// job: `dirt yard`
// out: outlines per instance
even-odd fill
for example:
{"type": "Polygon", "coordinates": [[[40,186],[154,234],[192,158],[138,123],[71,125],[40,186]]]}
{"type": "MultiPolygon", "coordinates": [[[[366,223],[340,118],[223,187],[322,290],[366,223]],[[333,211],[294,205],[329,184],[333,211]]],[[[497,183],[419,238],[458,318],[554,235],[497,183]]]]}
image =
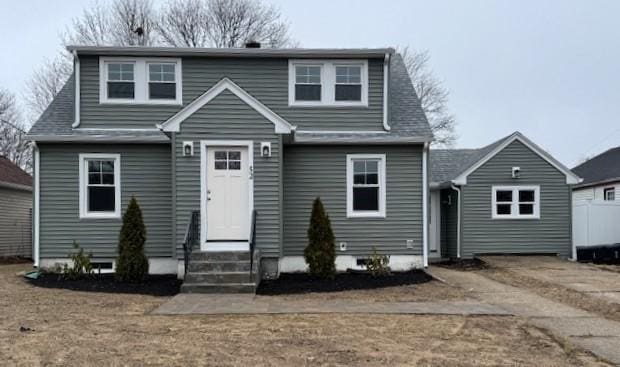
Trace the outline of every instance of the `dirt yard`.
{"type": "MultiPolygon", "coordinates": [[[[581,352],[514,317],[496,317],[352,315],[207,316],[152,316],[148,313],[168,298],[139,295],[91,293],[33,287],[15,273],[29,267],[22,264],[0,266],[0,359],[3,365],[89,366],[152,365],[283,366],[350,365],[363,366],[396,365],[463,366],[483,365],[596,366],[605,365],[588,354],[581,352]]],[[[400,299],[401,290],[412,299],[432,300],[436,286],[439,299],[447,297],[448,290],[435,281],[420,287],[383,290],[384,297],[369,291],[342,292],[339,296],[373,299],[389,298],[400,299]]]]}

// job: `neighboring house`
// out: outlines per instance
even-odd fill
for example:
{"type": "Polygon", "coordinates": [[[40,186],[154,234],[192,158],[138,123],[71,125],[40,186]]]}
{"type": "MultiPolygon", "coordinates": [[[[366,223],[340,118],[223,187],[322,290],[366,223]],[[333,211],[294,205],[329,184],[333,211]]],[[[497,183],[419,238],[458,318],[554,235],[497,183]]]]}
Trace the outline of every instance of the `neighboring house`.
{"type": "Polygon", "coordinates": [[[583,178],[583,182],[575,186],[573,190],[573,201],[586,200],[620,201],[620,147],[616,147],[608,150],[600,154],[573,168],[573,172],[583,178]]]}
{"type": "Polygon", "coordinates": [[[481,149],[469,149],[431,150],[430,155],[431,174],[429,256],[440,258],[471,258],[476,255],[489,254],[556,254],[563,257],[572,257],[571,230],[571,186],[580,182],[579,177],[520,133],[516,132],[481,149]]]}
{"type": "Polygon", "coordinates": [[[337,269],[356,268],[374,249],[391,256],[391,266],[397,270],[426,266],[426,238],[427,148],[433,137],[401,57],[391,49],[226,49],[117,47],[68,47],[74,56],[74,74],[28,134],[35,143],[35,264],[43,267],[66,261],[74,240],[93,255],[95,261],[113,266],[123,210],[134,195],[142,208],[147,231],[146,251],[152,272],[184,274],[184,242],[195,245],[188,269],[194,284],[207,285],[221,272],[230,271],[230,280],[248,270],[249,251],[256,247],[260,254],[262,271],[272,277],[280,271],[297,271],[306,269],[303,257],[313,199],[320,196],[329,215],[337,241],[337,269]],[[220,258],[204,251],[226,252],[220,258]],[[228,264],[209,264],[210,260],[225,260],[228,264]]]}
{"type": "Polygon", "coordinates": [[[32,258],[32,228],[31,224],[32,196],[32,177],[5,157],[0,157],[0,256],[16,256],[32,258]]]}
{"type": "MultiPolygon", "coordinates": [[[[604,245],[616,245],[620,243],[620,146],[609,150],[573,168],[573,172],[583,178],[582,182],[573,188],[573,208],[574,216],[573,221],[574,243],[576,247],[581,248],[604,245]]],[[[592,254],[590,251],[579,251],[579,260],[591,258],[592,254]]],[[[618,257],[618,251],[614,257],[618,257]]]]}

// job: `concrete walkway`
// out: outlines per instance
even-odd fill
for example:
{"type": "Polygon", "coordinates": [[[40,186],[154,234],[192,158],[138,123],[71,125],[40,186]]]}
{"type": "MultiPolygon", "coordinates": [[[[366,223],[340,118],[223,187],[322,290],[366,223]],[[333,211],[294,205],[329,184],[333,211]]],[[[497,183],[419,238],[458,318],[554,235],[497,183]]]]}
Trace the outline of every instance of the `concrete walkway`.
{"type": "Polygon", "coordinates": [[[302,314],[335,313],[404,314],[470,315],[509,315],[511,313],[499,307],[476,301],[452,302],[379,302],[344,300],[292,300],[274,296],[258,296],[242,294],[179,294],[155,310],[152,314],[163,315],[204,314],[212,315],[233,314],[302,314]]]}
{"type": "Polygon", "coordinates": [[[527,318],[529,322],[536,326],[544,328],[559,336],[568,339],[575,344],[615,364],[620,365],[620,323],[603,318],[591,313],[550,300],[525,290],[500,283],[473,272],[458,271],[439,267],[432,267],[429,271],[432,275],[452,285],[460,287],[470,292],[473,297],[482,301],[502,308],[510,313],[527,318]]]}
{"type": "Polygon", "coordinates": [[[561,286],[599,298],[611,303],[620,303],[620,273],[604,270],[593,265],[573,262],[549,256],[529,256],[525,257],[513,256],[488,256],[481,259],[487,263],[493,266],[507,269],[518,274],[549,283],[561,286]]]}

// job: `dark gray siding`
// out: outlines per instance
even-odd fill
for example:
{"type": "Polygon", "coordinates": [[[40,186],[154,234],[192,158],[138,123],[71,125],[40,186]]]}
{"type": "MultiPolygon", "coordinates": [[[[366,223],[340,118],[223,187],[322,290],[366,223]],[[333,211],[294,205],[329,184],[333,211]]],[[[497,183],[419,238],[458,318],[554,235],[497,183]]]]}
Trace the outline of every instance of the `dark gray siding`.
{"type": "Polygon", "coordinates": [[[562,256],[569,256],[571,252],[571,214],[570,187],[566,183],[566,176],[520,142],[516,140],[470,175],[467,180],[467,185],[462,187],[463,200],[462,235],[462,257],[468,258],[477,253],[556,253],[562,256]],[[492,185],[540,185],[540,219],[512,220],[492,220],[491,189],[492,185]],[[522,176],[518,179],[511,179],[511,170],[512,166],[520,166],[522,176]]]}
{"type": "Polygon", "coordinates": [[[456,191],[451,189],[441,189],[441,251],[442,257],[451,258],[457,257],[457,234],[458,212],[458,195],[456,191]]]}
{"type": "MultiPolygon", "coordinates": [[[[182,60],[183,83],[183,102],[185,106],[206,91],[225,76],[229,78],[292,124],[302,129],[335,130],[382,130],[383,86],[383,59],[369,60],[369,107],[288,107],[288,59],[261,59],[193,58],[189,57],[182,60]]],[[[122,127],[127,128],[151,128],[167,119],[183,107],[177,106],[99,104],[99,58],[85,55],[81,59],[81,127],[88,128],[122,127]]]]}
{"type": "Polygon", "coordinates": [[[377,247],[378,251],[388,254],[421,255],[422,228],[422,146],[286,146],[284,153],[284,255],[302,255],[307,242],[307,233],[313,200],[319,195],[329,215],[337,242],[342,241],[347,242],[347,252],[337,250],[337,254],[362,256],[371,254],[373,245],[377,247]],[[346,155],[355,153],[386,153],[386,219],[369,218],[346,218],[346,155]],[[414,249],[406,249],[406,239],[414,239],[414,249]]]}
{"type": "Polygon", "coordinates": [[[76,240],[87,251],[92,251],[94,257],[111,258],[116,256],[121,219],[79,219],[79,153],[118,153],[121,157],[121,185],[122,213],[133,194],[141,207],[147,232],[146,255],[153,257],[170,257],[173,253],[171,233],[171,205],[170,145],[47,145],[40,144],[40,249],[42,258],[66,257],[72,249],[72,241],[76,240]]]}
{"type": "Polygon", "coordinates": [[[191,211],[200,209],[200,140],[254,140],[254,207],[258,211],[257,222],[257,246],[263,256],[279,256],[280,250],[280,174],[280,136],[275,134],[273,124],[230,92],[225,91],[190,117],[181,126],[180,132],[176,136],[176,187],[177,255],[182,258],[182,244],[191,211]],[[183,141],[193,141],[195,154],[191,157],[182,156],[183,141]],[[272,157],[260,157],[260,142],[271,142],[272,157]]]}
{"type": "Polygon", "coordinates": [[[32,192],[25,191],[6,188],[0,188],[0,256],[21,256],[31,258],[32,256],[31,216],[32,202],[32,192]]]}

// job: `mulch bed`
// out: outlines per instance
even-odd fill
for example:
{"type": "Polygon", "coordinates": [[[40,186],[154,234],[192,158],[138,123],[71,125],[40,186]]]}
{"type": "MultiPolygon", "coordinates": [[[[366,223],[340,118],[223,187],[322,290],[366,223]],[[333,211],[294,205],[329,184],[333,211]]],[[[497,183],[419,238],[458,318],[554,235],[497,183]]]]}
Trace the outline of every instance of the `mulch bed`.
{"type": "Polygon", "coordinates": [[[432,264],[438,266],[463,271],[471,271],[488,269],[490,267],[486,263],[479,259],[475,258],[473,259],[450,260],[434,264],[432,264]]]}
{"type": "Polygon", "coordinates": [[[394,286],[398,286],[416,284],[428,282],[433,279],[427,273],[417,270],[403,272],[394,272],[389,275],[374,277],[370,274],[365,272],[354,272],[338,273],[334,279],[326,280],[314,277],[306,273],[282,273],[278,279],[261,281],[256,294],[263,295],[273,295],[294,294],[316,292],[334,292],[350,290],[373,289],[394,286]]]}
{"type": "Polygon", "coordinates": [[[32,260],[30,259],[18,256],[0,256],[0,265],[8,265],[26,263],[32,262],[32,260]]]}
{"type": "Polygon", "coordinates": [[[78,291],[112,293],[137,294],[157,296],[171,296],[176,295],[179,291],[183,280],[178,280],[176,275],[150,275],[145,281],[138,283],[129,283],[117,282],[112,274],[96,275],[91,278],[87,278],[78,280],[66,280],[61,278],[56,274],[43,274],[37,279],[27,279],[29,283],[39,287],[48,288],[65,289],[78,291]]]}

